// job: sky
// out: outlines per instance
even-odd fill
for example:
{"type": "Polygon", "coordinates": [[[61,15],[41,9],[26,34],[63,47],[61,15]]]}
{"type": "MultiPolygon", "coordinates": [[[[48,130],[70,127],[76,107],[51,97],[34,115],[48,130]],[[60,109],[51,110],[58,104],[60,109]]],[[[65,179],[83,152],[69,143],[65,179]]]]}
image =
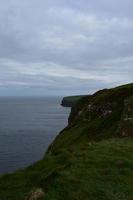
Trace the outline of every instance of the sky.
{"type": "Polygon", "coordinates": [[[55,95],[59,96],[81,94],[90,94],[100,89],[111,87],[122,84],[133,82],[133,1],[131,0],[55,0],[0,0],[0,96],[40,96],[55,95]]]}

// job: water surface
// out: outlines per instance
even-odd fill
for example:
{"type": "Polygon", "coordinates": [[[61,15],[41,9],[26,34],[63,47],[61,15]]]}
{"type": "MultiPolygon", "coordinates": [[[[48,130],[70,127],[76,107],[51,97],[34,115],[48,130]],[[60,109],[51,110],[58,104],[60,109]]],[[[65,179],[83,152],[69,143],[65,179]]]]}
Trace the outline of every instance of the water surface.
{"type": "Polygon", "coordinates": [[[61,98],[21,98],[1,98],[0,101],[0,173],[4,173],[11,172],[17,169],[23,168],[29,165],[42,158],[48,146],[59,132],[63,128],[67,125],[67,121],[70,110],[69,108],[64,108],[60,106],[61,98]]]}

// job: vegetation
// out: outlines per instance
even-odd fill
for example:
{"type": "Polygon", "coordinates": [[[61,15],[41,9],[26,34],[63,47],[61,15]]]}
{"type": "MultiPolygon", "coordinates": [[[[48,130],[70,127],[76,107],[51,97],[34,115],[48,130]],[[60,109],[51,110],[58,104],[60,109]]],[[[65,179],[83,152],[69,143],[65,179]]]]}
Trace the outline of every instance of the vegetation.
{"type": "Polygon", "coordinates": [[[91,96],[85,96],[78,101],[72,109],[69,119],[69,125],[61,132],[50,146],[46,154],[42,160],[24,170],[18,171],[12,174],[3,176],[0,179],[0,200],[34,200],[38,199],[43,200],[133,200],[133,120],[133,84],[130,84],[112,89],[99,91],[91,96]]]}
{"type": "Polygon", "coordinates": [[[77,96],[68,96],[63,98],[61,105],[65,107],[72,107],[73,106],[80,100],[85,96],[87,95],[79,95],[77,96]]]}

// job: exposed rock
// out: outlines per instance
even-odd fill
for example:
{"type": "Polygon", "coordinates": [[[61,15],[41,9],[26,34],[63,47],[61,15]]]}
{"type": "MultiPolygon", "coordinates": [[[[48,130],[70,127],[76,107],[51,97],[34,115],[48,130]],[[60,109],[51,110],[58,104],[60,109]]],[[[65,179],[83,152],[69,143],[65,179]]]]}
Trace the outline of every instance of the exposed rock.
{"type": "Polygon", "coordinates": [[[123,113],[122,116],[119,127],[119,131],[121,134],[121,136],[126,137],[131,136],[129,137],[133,137],[133,96],[125,100],[123,113]]]}
{"type": "Polygon", "coordinates": [[[45,193],[44,192],[41,188],[38,188],[36,189],[30,193],[29,197],[25,199],[28,200],[38,200],[43,197],[45,193]]]}
{"type": "Polygon", "coordinates": [[[83,112],[82,110],[78,112],[78,116],[81,116],[83,112]]]}

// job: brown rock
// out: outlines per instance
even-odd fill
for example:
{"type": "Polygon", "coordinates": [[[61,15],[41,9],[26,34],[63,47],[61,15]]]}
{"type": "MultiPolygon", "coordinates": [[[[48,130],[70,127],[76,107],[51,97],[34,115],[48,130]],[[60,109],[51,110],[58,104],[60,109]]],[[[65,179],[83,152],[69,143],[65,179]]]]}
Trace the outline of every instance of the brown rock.
{"type": "Polygon", "coordinates": [[[41,188],[38,188],[36,189],[30,193],[29,197],[25,199],[28,200],[38,200],[43,197],[45,193],[44,192],[41,188]]]}

